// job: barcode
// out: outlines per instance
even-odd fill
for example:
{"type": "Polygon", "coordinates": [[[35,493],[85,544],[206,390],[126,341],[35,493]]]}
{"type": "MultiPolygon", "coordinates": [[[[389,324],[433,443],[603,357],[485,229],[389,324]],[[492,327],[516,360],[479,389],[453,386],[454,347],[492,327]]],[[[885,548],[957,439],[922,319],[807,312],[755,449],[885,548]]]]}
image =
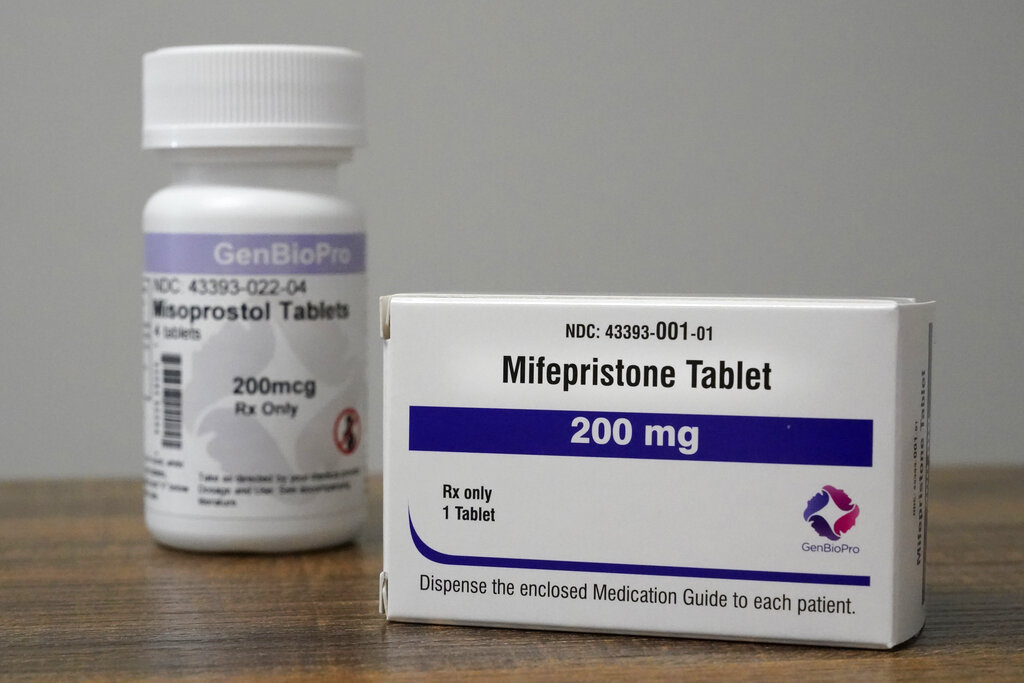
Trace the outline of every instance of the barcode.
{"type": "Polygon", "coordinates": [[[180,449],[182,445],[182,379],[181,356],[177,354],[161,354],[163,395],[163,424],[162,445],[166,448],[180,449]]]}

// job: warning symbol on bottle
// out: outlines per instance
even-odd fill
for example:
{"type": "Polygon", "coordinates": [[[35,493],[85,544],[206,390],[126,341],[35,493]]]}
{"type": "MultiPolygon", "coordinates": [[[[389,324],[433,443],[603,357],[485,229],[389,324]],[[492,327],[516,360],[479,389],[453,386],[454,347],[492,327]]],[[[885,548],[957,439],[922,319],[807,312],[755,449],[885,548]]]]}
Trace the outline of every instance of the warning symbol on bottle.
{"type": "Polygon", "coordinates": [[[333,436],[336,447],[344,455],[351,455],[359,445],[361,438],[361,423],[359,413],[353,408],[347,408],[340,413],[334,423],[334,432],[333,436]]]}

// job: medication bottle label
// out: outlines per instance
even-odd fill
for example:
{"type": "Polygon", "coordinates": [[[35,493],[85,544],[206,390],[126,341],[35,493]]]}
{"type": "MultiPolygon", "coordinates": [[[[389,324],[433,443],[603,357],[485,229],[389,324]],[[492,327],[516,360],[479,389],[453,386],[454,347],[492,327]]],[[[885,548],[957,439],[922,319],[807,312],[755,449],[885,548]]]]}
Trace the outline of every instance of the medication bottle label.
{"type": "Polygon", "coordinates": [[[271,518],[327,516],[362,504],[362,421],[365,409],[365,234],[214,234],[150,233],[145,235],[144,311],[145,481],[147,507],[164,513],[201,517],[271,518]]]}

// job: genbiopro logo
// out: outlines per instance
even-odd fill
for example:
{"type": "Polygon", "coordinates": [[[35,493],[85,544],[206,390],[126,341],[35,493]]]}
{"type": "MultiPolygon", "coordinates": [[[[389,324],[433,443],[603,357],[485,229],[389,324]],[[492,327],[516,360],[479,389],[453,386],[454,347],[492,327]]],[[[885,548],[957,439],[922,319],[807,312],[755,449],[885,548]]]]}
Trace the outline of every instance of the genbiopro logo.
{"type": "Polygon", "coordinates": [[[808,500],[803,516],[805,521],[809,522],[818,535],[832,541],[836,541],[854,527],[860,511],[858,505],[854,504],[850,496],[842,490],[830,485],[826,485],[815,495],[808,500]]]}

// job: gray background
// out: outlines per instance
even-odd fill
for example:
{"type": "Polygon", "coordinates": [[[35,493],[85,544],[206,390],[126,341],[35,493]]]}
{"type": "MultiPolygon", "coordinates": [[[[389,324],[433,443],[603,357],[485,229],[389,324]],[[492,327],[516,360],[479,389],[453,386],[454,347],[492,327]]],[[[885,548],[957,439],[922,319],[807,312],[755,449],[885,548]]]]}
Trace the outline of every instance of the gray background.
{"type": "MultiPolygon", "coordinates": [[[[0,478],[129,475],[140,474],[140,210],[147,196],[170,178],[164,162],[139,151],[141,54],[161,46],[218,42],[287,42],[345,45],[368,56],[370,144],[344,173],[345,192],[367,207],[371,235],[370,294],[435,290],[832,295],[903,295],[938,299],[933,459],[937,464],[1022,462],[1024,182],[1024,2],[729,2],[412,1],[162,2],[6,0],[0,4],[0,231],[2,342],[0,478]]],[[[371,335],[371,402],[380,403],[380,343],[371,335]]],[[[372,439],[371,464],[380,468],[379,438],[372,439]]],[[[376,410],[367,425],[375,435],[381,424],[376,410]]]]}

